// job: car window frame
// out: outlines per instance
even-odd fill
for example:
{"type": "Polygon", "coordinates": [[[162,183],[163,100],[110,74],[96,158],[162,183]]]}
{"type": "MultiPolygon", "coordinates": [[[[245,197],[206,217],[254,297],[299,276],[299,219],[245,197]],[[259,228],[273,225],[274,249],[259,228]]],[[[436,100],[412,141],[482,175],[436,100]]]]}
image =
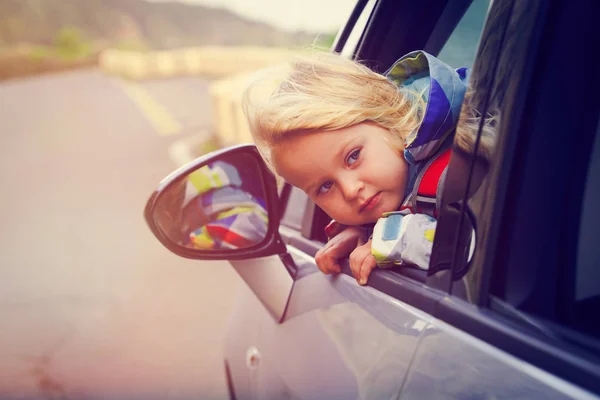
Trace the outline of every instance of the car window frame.
{"type": "Polygon", "coordinates": [[[358,0],[345,26],[340,29],[331,50],[336,53],[338,53],[343,57],[351,57],[358,47],[364,37],[365,29],[369,22],[373,14],[373,11],[378,0],[358,0]]]}

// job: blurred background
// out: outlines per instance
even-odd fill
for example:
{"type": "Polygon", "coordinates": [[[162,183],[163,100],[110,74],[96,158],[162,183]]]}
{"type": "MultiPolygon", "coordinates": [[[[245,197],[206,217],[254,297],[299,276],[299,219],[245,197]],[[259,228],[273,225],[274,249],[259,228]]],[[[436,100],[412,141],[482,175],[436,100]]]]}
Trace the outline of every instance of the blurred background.
{"type": "Polygon", "coordinates": [[[0,0],[0,182],[2,190],[0,213],[0,398],[5,399],[221,399],[226,398],[222,351],[223,335],[241,280],[227,262],[201,262],[179,258],[162,247],[147,228],[141,214],[146,200],[162,178],[179,166],[210,150],[251,140],[239,110],[239,96],[250,72],[315,47],[328,48],[353,8],[354,0],[201,0],[185,2],[133,0],[0,0]]]}

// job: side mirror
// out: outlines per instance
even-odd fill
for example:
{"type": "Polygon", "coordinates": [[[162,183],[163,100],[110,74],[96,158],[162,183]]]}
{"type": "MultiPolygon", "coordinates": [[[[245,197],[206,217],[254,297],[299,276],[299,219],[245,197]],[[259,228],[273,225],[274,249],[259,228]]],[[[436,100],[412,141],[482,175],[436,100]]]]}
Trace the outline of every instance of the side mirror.
{"type": "Polygon", "coordinates": [[[286,250],[278,232],[280,215],[278,192],[275,178],[267,168],[254,145],[240,145],[208,154],[180,168],[161,181],[158,187],[148,200],[144,213],[146,221],[154,234],[162,244],[174,253],[187,258],[212,260],[223,259],[231,260],[261,257],[278,254],[285,254],[286,250]]]}

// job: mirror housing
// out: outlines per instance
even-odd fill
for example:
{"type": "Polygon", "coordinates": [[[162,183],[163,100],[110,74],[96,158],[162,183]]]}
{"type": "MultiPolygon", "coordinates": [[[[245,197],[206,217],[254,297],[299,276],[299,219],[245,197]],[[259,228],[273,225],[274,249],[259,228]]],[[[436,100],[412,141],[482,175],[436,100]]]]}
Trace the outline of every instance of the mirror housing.
{"type": "MultiPolygon", "coordinates": [[[[157,189],[152,193],[147,202],[144,213],[145,219],[152,232],[163,245],[172,252],[180,256],[193,259],[208,260],[233,260],[263,257],[274,255],[282,255],[286,253],[286,248],[278,232],[281,214],[279,197],[275,178],[264,163],[255,145],[246,144],[227,148],[207,154],[183,166],[170,174],[160,182],[157,189]],[[175,191],[184,192],[179,188],[186,184],[189,175],[203,168],[208,168],[216,163],[227,164],[236,163],[243,164],[236,167],[244,170],[245,182],[254,187],[260,188],[264,197],[260,203],[265,205],[266,213],[266,234],[262,232],[261,236],[262,240],[256,240],[245,247],[231,248],[195,248],[177,241],[172,234],[163,228],[165,224],[160,222],[165,220],[165,199],[175,191]]],[[[182,223],[181,219],[173,222],[177,224],[182,223]]]]}

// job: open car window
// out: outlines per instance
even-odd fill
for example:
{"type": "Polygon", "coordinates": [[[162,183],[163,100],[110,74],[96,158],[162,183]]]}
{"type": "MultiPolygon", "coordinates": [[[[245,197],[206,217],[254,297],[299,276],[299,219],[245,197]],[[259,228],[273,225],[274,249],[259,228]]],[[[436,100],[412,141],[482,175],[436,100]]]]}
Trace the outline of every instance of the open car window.
{"type": "MultiPolygon", "coordinates": [[[[473,60],[476,52],[478,43],[489,6],[489,0],[474,0],[463,15],[457,17],[459,21],[454,21],[454,28],[450,35],[443,44],[440,56],[444,55],[448,62],[455,61],[457,65],[449,64],[452,66],[458,68],[465,66],[469,67],[473,60]]],[[[326,237],[324,233],[324,227],[328,224],[330,220],[324,212],[317,207],[314,207],[313,216],[310,229],[304,231],[306,238],[322,242],[326,242],[326,237]]],[[[401,57],[404,54],[397,54],[396,59],[401,57]]],[[[447,10],[443,12],[451,12],[447,10]]]]}

